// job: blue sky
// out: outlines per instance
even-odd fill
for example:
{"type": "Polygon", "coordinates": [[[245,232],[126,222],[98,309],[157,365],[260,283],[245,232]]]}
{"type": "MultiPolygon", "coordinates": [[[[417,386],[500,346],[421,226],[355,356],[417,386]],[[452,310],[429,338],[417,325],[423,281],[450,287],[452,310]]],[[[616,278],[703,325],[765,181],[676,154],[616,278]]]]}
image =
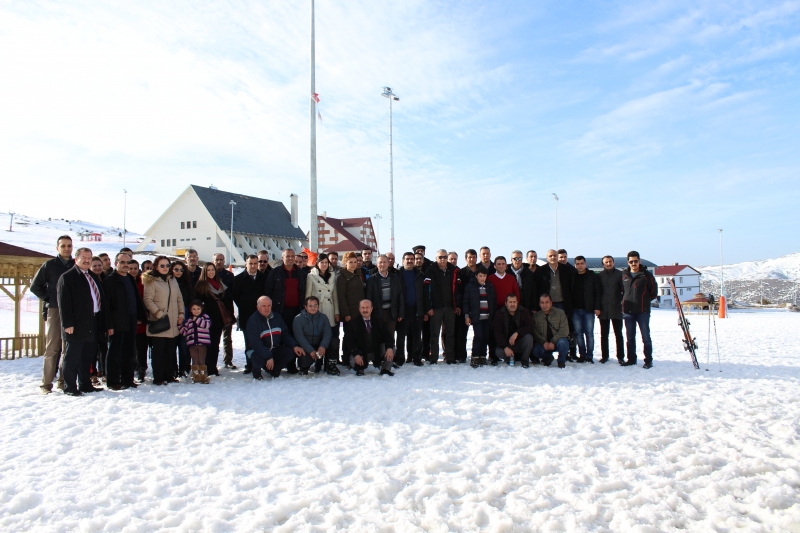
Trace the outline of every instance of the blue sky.
{"type": "MultiPolygon", "coordinates": [[[[388,249],[388,108],[380,87],[389,84],[402,99],[394,107],[396,235],[398,252],[418,243],[460,251],[489,244],[495,255],[534,248],[541,253],[555,245],[554,191],[559,197],[559,244],[573,255],[621,255],[633,248],[660,265],[677,261],[700,265],[718,262],[718,228],[724,228],[726,262],[774,257],[799,250],[797,207],[800,196],[800,2],[439,2],[430,0],[393,3],[317,0],[317,84],[323,120],[318,126],[319,210],[338,217],[381,214],[380,243],[388,249]]],[[[121,226],[122,188],[128,189],[128,228],[143,232],[190,182],[286,202],[291,192],[301,195],[301,227],[308,229],[309,2],[25,2],[0,4],[0,173],[3,177],[3,207],[31,215],[76,218],[121,226]]]]}

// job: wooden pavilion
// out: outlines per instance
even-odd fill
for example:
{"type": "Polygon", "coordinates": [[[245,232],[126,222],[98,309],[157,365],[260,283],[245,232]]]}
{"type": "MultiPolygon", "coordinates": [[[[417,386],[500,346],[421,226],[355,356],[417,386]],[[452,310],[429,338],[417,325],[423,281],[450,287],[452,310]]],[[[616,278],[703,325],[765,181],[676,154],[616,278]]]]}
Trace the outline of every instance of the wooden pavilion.
{"type": "Polygon", "coordinates": [[[45,342],[45,332],[42,314],[42,302],[39,300],[38,327],[38,333],[21,333],[21,303],[36,273],[42,264],[53,256],[1,242],[0,243],[0,288],[14,303],[14,328],[12,337],[0,337],[0,359],[15,359],[21,357],[33,357],[43,355],[45,342]]]}

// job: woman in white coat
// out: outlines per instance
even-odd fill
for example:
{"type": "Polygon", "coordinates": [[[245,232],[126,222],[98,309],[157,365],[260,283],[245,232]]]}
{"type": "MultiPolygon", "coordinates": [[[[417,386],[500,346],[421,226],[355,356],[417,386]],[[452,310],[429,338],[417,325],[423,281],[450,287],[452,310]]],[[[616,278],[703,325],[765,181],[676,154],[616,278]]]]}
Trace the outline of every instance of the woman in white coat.
{"type": "Polygon", "coordinates": [[[339,308],[336,285],[336,274],[332,271],[327,254],[321,253],[317,259],[316,265],[307,276],[305,297],[314,296],[318,298],[320,303],[320,312],[327,316],[332,329],[332,339],[327,351],[327,357],[334,361],[338,360],[340,347],[339,308]]]}

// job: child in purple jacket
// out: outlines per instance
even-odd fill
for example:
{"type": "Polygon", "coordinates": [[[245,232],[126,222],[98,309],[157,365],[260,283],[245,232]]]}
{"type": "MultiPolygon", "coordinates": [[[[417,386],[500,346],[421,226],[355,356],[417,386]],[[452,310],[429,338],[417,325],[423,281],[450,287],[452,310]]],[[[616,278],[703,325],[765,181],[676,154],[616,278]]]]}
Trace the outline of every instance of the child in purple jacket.
{"type": "Polygon", "coordinates": [[[192,379],[194,383],[202,383],[206,384],[210,383],[205,362],[206,351],[211,342],[209,331],[211,325],[211,321],[207,314],[203,313],[203,303],[199,300],[192,300],[190,307],[190,313],[188,317],[180,326],[180,332],[185,338],[189,353],[191,357],[192,371],[192,379]]]}

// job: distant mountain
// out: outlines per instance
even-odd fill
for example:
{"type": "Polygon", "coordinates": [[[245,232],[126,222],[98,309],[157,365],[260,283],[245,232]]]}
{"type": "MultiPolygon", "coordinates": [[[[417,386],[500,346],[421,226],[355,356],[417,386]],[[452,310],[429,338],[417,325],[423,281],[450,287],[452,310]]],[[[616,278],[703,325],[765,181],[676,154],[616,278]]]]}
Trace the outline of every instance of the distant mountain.
{"type": "MultiPolygon", "coordinates": [[[[96,254],[103,252],[111,254],[117,253],[123,245],[122,229],[118,227],[105,226],[80,220],[44,219],[18,214],[14,214],[13,231],[8,232],[8,224],[10,217],[8,213],[0,212],[0,221],[4,222],[0,229],[0,241],[44,253],[55,255],[56,241],[60,235],[71,235],[75,249],[82,246],[87,246],[96,254]],[[99,233],[103,236],[101,242],[87,241],[81,242],[81,233],[86,240],[88,233],[99,233]]],[[[125,240],[128,247],[133,248],[141,241],[143,236],[129,231],[125,240]]]]}
{"type": "MultiPolygon", "coordinates": [[[[725,282],[737,280],[777,280],[800,281],[800,252],[772,259],[753,261],[723,266],[725,282]]],[[[720,267],[717,265],[700,267],[697,269],[701,272],[703,281],[720,283],[720,267]]]]}

